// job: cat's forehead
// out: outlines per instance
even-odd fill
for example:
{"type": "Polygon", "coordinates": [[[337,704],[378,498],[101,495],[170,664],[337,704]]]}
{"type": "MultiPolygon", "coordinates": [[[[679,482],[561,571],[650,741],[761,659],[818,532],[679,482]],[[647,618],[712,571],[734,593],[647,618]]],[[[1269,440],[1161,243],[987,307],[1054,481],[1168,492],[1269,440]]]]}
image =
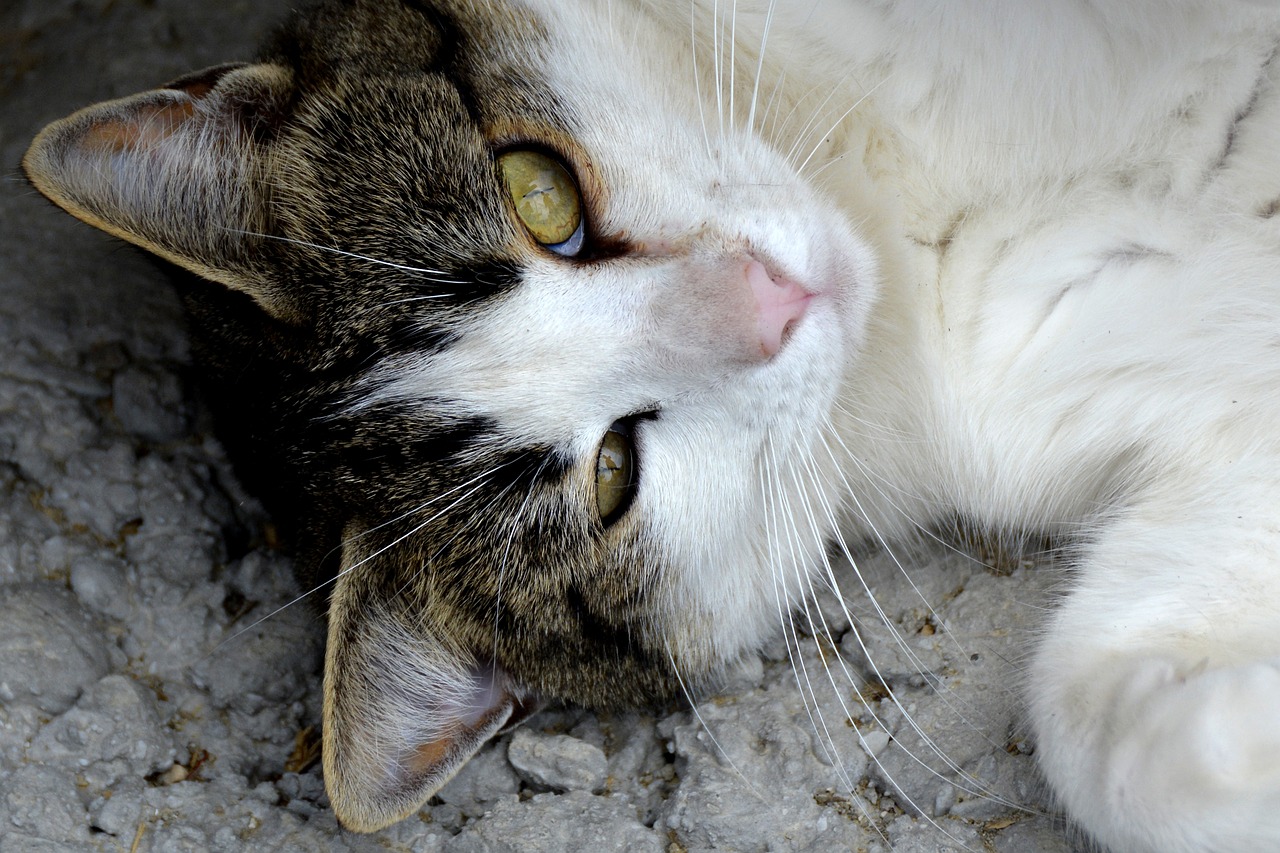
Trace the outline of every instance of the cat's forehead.
{"type": "Polygon", "coordinates": [[[340,101],[356,96],[381,109],[380,118],[406,120],[426,137],[471,128],[491,137],[500,135],[521,120],[562,129],[559,117],[565,112],[545,83],[551,50],[540,17],[516,4],[460,4],[446,0],[427,2],[329,4],[320,13],[299,22],[300,30],[287,32],[268,53],[269,58],[293,67],[299,89],[340,101]],[[431,121],[460,109],[451,125],[431,121]],[[414,92],[425,96],[428,102],[414,102],[414,92]],[[376,97],[374,87],[381,89],[384,96],[376,97]],[[415,111],[421,121],[410,120],[415,111]]]}
{"type": "MultiPolygon", "coordinates": [[[[411,161],[425,174],[439,166],[446,186],[422,185],[421,201],[444,197],[449,204],[467,200],[448,195],[450,175],[468,175],[470,189],[479,197],[489,189],[468,174],[499,149],[531,144],[542,146],[570,161],[591,193],[606,197],[621,175],[679,173],[710,152],[706,119],[698,109],[689,52],[666,43],[621,42],[605,27],[613,9],[587,4],[570,10],[555,2],[460,4],[445,0],[396,4],[357,3],[310,20],[300,37],[271,57],[293,66],[298,94],[295,103],[298,119],[322,144],[357,148],[383,168],[394,168],[397,160],[411,161]]],[[[303,152],[326,166],[318,151],[303,152]]],[[[335,168],[326,177],[343,178],[335,168]]],[[[690,187],[691,198],[702,188],[690,187]]]]}
{"type": "Polygon", "coordinates": [[[417,272],[451,286],[441,291],[455,303],[499,293],[519,280],[509,272],[537,260],[542,251],[516,220],[495,160],[502,151],[533,147],[565,162],[586,199],[594,244],[625,239],[638,218],[633,213],[617,216],[613,188],[636,183],[619,179],[646,157],[674,156],[680,145],[639,144],[632,138],[649,134],[652,115],[624,131],[596,90],[602,84],[577,70],[578,52],[550,38],[539,14],[516,4],[483,4],[460,15],[450,2],[331,6],[267,53],[269,61],[289,67],[293,84],[291,114],[266,166],[273,186],[271,213],[285,239],[337,250],[316,259],[300,278],[325,282],[323,300],[351,298],[354,290],[345,275],[366,280],[369,294],[401,273],[417,272]],[[390,262],[374,269],[372,259],[390,262]]]}

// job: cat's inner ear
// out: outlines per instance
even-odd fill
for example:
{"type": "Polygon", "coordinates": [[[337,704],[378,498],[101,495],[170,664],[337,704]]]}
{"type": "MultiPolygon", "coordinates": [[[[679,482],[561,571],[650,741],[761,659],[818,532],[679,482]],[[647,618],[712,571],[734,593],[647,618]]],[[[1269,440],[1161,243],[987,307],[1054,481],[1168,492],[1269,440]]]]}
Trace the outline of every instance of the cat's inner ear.
{"type": "Polygon", "coordinates": [[[275,315],[288,313],[281,299],[257,271],[253,251],[266,227],[266,180],[270,130],[288,99],[292,75],[278,65],[223,65],[190,75],[159,89],[89,107],[46,127],[32,143],[22,163],[30,181],[48,198],[83,221],[144,248],[199,275],[247,293],[275,315]]]}
{"type": "Polygon", "coordinates": [[[388,598],[400,585],[385,578],[386,591],[378,589],[377,566],[365,565],[348,575],[354,561],[348,550],[331,600],[325,671],[323,726],[323,759],[326,787],[336,816],[346,828],[367,832],[381,829],[418,811],[495,733],[529,715],[537,706],[530,696],[512,685],[501,668],[456,648],[438,628],[432,629],[430,614],[404,611],[388,598]]]}

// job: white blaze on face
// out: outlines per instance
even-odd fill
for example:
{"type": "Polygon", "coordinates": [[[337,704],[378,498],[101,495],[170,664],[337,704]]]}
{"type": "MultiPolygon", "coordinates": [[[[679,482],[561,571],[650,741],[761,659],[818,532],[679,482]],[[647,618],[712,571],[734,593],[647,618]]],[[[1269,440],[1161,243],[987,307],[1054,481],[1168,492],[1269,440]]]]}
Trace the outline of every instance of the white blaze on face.
{"type": "Polygon", "coordinates": [[[815,560],[833,523],[821,503],[835,485],[816,481],[815,470],[831,464],[819,444],[846,364],[856,351],[874,289],[870,252],[852,234],[842,216],[750,133],[711,141],[703,133],[696,101],[670,77],[688,61],[676,51],[669,64],[654,63],[669,47],[642,44],[643,63],[624,46],[601,45],[604,56],[584,56],[580,32],[573,52],[551,50],[545,67],[552,87],[574,108],[575,138],[605,189],[605,202],[584,211],[597,233],[624,235],[637,250],[619,257],[580,262],[548,252],[524,258],[520,283],[466,319],[456,342],[437,354],[399,359],[372,374],[365,402],[443,400],[461,416],[485,416],[513,446],[555,446],[578,460],[584,480],[590,483],[601,438],[614,420],[657,411],[634,426],[640,484],[627,515],[666,570],[662,580],[670,598],[663,631],[678,658],[710,665],[757,643],[776,623],[780,598],[788,608],[798,600],[802,573],[815,560]]]}

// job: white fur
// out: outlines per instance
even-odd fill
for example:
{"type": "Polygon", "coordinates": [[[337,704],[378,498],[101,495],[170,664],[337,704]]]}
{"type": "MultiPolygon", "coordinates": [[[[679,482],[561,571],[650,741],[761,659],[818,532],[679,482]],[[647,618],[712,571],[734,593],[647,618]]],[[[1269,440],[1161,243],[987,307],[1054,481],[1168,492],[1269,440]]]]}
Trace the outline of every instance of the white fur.
{"type": "Polygon", "coordinates": [[[1139,0],[1129,3],[799,0],[716,4],[734,24],[680,3],[528,0],[550,32],[542,71],[577,113],[579,140],[610,194],[596,221],[663,251],[581,269],[549,257],[445,359],[396,365],[378,376],[371,398],[445,394],[467,410],[495,417],[514,439],[554,442],[582,456],[585,476],[601,434],[615,418],[657,406],[662,416],[640,425],[643,483],[629,518],[668,559],[672,609],[667,639],[680,665],[702,669],[756,645],[804,590],[839,506],[851,531],[891,537],[960,513],[996,527],[1033,528],[1080,537],[1076,584],[1044,633],[1027,688],[1043,771],[1074,818],[1097,839],[1121,851],[1280,850],[1280,219],[1258,215],[1280,198],[1280,99],[1270,58],[1280,40],[1280,15],[1272,5],[1139,0]],[[729,268],[750,250],[821,294],[781,354],[766,364],[739,364],[715,333],[748,322],[723,300],[729,268]]]}

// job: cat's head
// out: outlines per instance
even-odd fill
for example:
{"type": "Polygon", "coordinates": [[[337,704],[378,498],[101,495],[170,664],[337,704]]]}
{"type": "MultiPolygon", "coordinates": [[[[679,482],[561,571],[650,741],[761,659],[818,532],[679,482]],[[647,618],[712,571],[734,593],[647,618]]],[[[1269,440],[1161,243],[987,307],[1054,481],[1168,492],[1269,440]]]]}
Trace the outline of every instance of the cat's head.
{"type": "Polygon", "coordinates": [[[835,465],[826,425],[873,294],[871,262],[843,218],[760,133],[740,78],[734,107],[713,55],[698,55],[688,30],[609,3],[360,2],[327,4],[289,23],[256,64],[219,66],[134,97],[94,106],[46,128],[24,161],[35,186],[73,214],[201,276],[186,288],[195,341],[225,428],[245,470],[296,523],[305,579],[329,592],[325,698],[325,774],[335,808],[348,826],[372,830],[413,812],[496,730],[548,697],[599,706],[647,701],[697,687],[759,643],[803,592],[800,575],[819,553],[832,524],[835,465]]]}

